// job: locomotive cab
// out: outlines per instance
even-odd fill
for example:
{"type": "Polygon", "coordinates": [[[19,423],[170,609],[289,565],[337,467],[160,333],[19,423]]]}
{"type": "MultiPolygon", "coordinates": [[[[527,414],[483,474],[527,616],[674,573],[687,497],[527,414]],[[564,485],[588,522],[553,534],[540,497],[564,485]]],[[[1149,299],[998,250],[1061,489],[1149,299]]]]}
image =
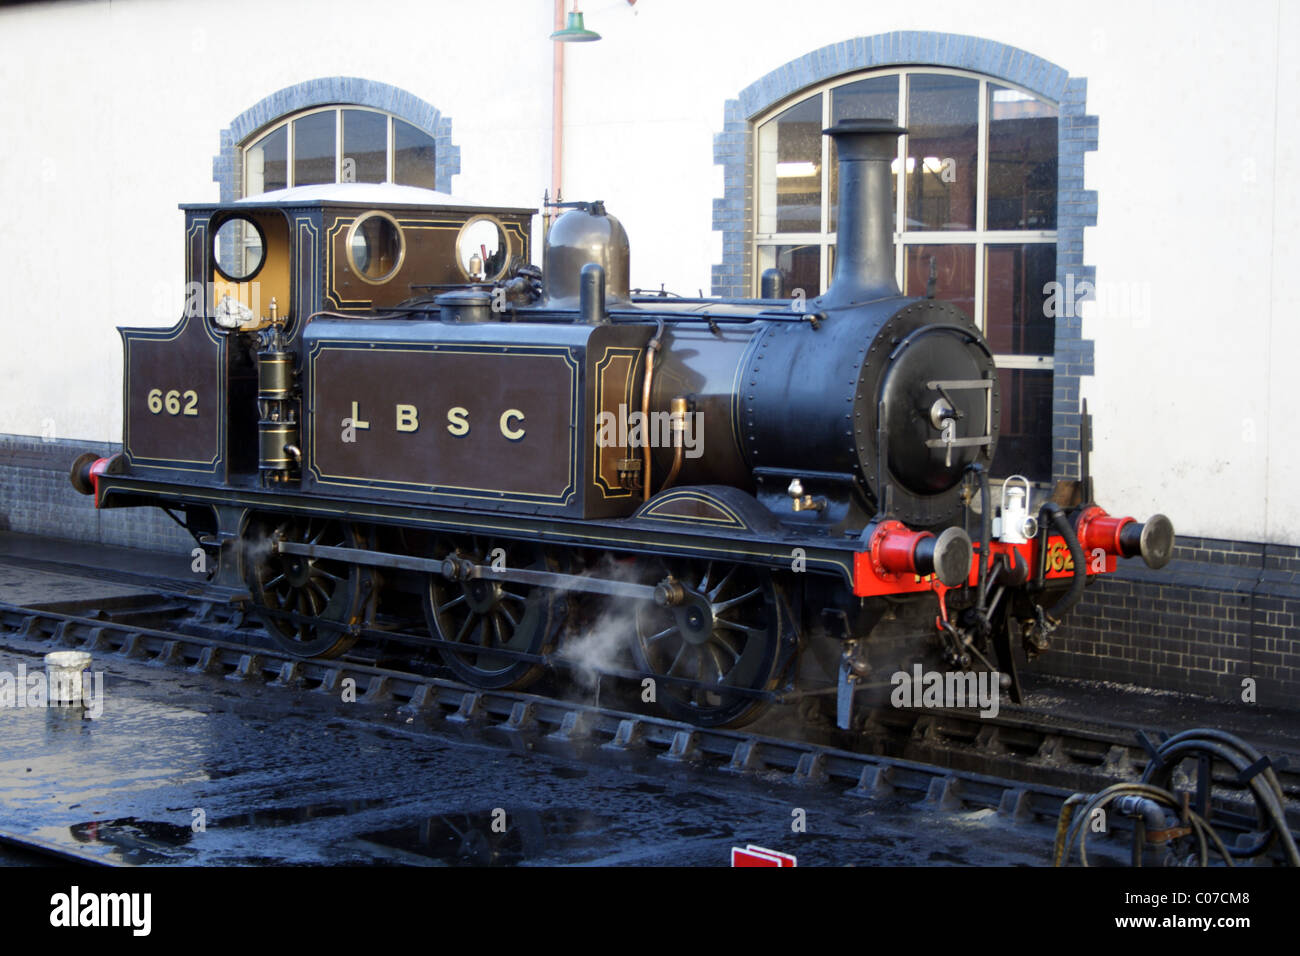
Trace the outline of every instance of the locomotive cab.
{"type": "Polygon", "coordinates": [[[284,480],[298,473],[301,440],[295,428],[305,417],[299,402],[303,331],[312,317],[324,313],[361,317],[396,307],[422,293],[500,278],[514,262],[528,261],[532,209],[468,204],[431,190],[388,184],[333,184],[290,188],[229,203],[185,205],[186,301],[182,319],[171,329],[124,328],[124,426],[121,471],[183,482],[217,482],[235,485],[284,480]],[[259,381],[259,368],[273,367],[272,382],[259,381]]]}

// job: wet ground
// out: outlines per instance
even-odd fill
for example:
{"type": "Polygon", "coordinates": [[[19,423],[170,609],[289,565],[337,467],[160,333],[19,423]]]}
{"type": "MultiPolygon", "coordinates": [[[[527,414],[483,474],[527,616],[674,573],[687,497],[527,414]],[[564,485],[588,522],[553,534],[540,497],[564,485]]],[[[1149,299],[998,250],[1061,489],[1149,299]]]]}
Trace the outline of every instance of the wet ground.
{"type": "MultiPolygon", "coordinates": [[[[258,687],[108,657],[104,662],[104,707],[98,719],[59,708],[0,710],[0,828],[120,862],[208,864],[620,864],[727,865],[730,847],[754,843],[796,854],[801,865],[1046,863],[1044,828],[1011,826],[991,812],[947,813],[729,777],[718,772],[664,768],[651,758],[575,753],[573,760],[532,752],[504,732],[466,729],[463,735],[373,725],[349,715],[348,708],[368,706],[321,700],[321,695],[258,687]],[[801,818],[806,832],[791,829],[801,818]]],[[[0,651],[0,672],[40,668],[39,657],[0,651]]]]}
{"type": "MultiPolygon", "coordinates": [[[[322,694],[249,684],[102,655],[91,668],[103,674],[103,707],[98,716],[57,708],[0,707],[0,828],[114,862],[150,864],[727,865],[731,847],[753,843],[797,855],[799,865],[1047,865],[1053,831],[1049,824],[1014,824],[991,811],[948,812],[894,800],[876,800],[681,766],[644,756],[600,752],[540,753],[527,736],[438,722],[430,727],[398,715],[376,722],[371,703],[349,704],[322,694]]],[[[0,536],[0,602],[39,604],[133,592],[131,583],[105,583],[73,570],[52,571],[62,563],[95,564],[185,580],[185,556],[154,556],[0,536]]],[[[1097,693],[1125,700],[1123,690],[1085,689],[1050,682],[1034,692],[1057,697],[1061,708],[1096,714],[1097,693]]],[[[7,648],[0,637],[0,676],[42,668],[40,655],[7,648]]],[[[1167,713],[1169,705],[1146,697],[1136,705],[1167,713]]],[[[27,864],[29,856],[12,853],[0,863],[27,864]]]]}

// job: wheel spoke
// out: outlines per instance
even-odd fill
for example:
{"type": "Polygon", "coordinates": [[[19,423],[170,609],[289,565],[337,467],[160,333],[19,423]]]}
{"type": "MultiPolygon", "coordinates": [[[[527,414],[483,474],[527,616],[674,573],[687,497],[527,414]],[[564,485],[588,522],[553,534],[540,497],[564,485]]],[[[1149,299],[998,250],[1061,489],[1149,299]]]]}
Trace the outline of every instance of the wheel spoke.
{"type": "Polygon", "coordinates": [[[508,621],[512,631],[519,629],[519,622],[510,612],[508,608],[502,605],[497,608],[498,613],[508,621]]]}
{"type": "Polygon", "coordinates": [[[734,645],[730,636],[715,630],[712,636],[712,646],[721,647],[731,654],[733,658],[738,660],[741,655],[740,650],[734,645]]]}
{"type": "Polygon", "coordinates": [[[677,626],[674,624],[655,634],[645,638],[647,644],[658,641],[671,634],[677,631],[677,626]]]}
{"type": "Polygon", "coordinates": [[[478,616],[476,613],[472,612],[466,617],[464,622],[459,629],[454,639],[455,643],[460,643],[464,642],[469,633],[472,623],[478,616]]]}
{"type": "Polygon", "coordinates": [[[715,644],[708,645],[709,656],[712,662],[717,675],[714,683],[721,683],[726,675],[727,671],[718,648],[715,644]]]}
{"type": "Polygon", "coordinates": [[[689,645],[693,655],[694,669],[690,676],[694,680],[698,681],[702,680],[705,662],[705,656],[702,649],[699,645],[689,645]]]}
{"type": "Polygon", "coordinates": [[[754,637],[761,637],[767,633],[766,629],[724,620],[715,617],[715,627],[738,631],[754,637]]]}
{"type": "Polygon", "coordinates": [[[714,601],[722,592],[735,575],[738,566],[732,566],[714,588],[707,592],[710,599],[714,601]]]}
{"type": "Polygon", "coordinates": [[[732,599],[714,605],[713,610],[715,618],[741,603],[745,602],[756,596],[761,594],[761,588],[756,588],[748,592],[732,599]]]}
{"type": "Polygon", "coordinates": [[[282,572],[263,585],[264,590],[271,591],[275,589],[278,585],[286,580],[284,572],[282,572]]]}
{"type": "Polygon", "coordinates": [[[437,610],[439,614],[444,614],[451,608],[464,603],[466,599],[464,594],[462,593],[444,604],[438,606],[437,610]]]}
{"type": "Polygon", "coordinates": [[[704,574],[696,589],[700,591],[707,592],[713,569],[713,562],[709,561],[706,565],[704,574]]]}

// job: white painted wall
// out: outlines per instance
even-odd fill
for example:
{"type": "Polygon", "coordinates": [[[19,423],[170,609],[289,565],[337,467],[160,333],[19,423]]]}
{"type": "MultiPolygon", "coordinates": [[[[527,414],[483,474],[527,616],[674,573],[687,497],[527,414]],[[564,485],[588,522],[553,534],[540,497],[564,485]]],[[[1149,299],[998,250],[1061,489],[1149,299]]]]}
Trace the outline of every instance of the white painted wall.
{"type": "Polygon", "coordinates": [[[529,0],[496,0],[489,4],[409,2],[374,8],[352,2],[130,0],[126,2],[36,5],[0,10],[0,204],[5,223],[0,244],[0,433],[42,434],[50,423],[59,438],[121,440],[121,351],[117,325],[172,325],[183,311],[182,202],[216,201],[219,194],[211,174],[221,132],[236,116],[278,89],[321,76],[352,75],[392,84],[427,100],[453,119],[453,141],[460,146],[463,174],[453,179],[455,193],[500,203],[535,207],[550,176],[550,6],[529,0]],[[534,57],[487,55],[491,47],[505,52],[510,41],[490,36],[540,36],[534,57]]]}
{"type": "MultiPolygon", "coordinates": [[[[1099,225],[1087,231],[1085,262],[1096,266],[1102,302],[1085,308],[1084,336],[1095,338],[1097,375],[1083,383],[1098,425],[1094,469],[1102,499],[1139,516],[1163,509],[1184,533],[1300,544],[1300,505],[1290,487],[1300,461],[1288,422],[1289,362],[1300,341],[1288,304],[1289,278],[1300,251],[1300,8],[1287,0],[1053,3],[1036,0],[933,0],[919,8],[844,0],[637,0],[587,0],[587,24],[605,39],[567,48],[565,195],[605,199],[630,233],[633,285],[706,292],[721,245],[711,223],[712,198],[722,193],[711,142],[722,126],[724,102],[772,69],[830,42],[900,29],[965,33],[1020,47],[1088,80],[1088,112],[1100,117],[1100,148],[1087,159],[1087,187],[1099,190],[1099,225]]],[[[169,324],[180,310],[181,218],[175,203],[216,198],[210,170],[219,132],[237,114],[280,87],[319,76],[358,75],[408,89],[450,115],[463,171],[453,182],[454,193],[534,206],[550,177],[551,0],[390,3],[381,19],[353,2],[120,2],[0,10],[0,197],[8,224],[0,246],[0,432],[34,434],[51,418],[60,437],[111,439],[120,433],[118,324],[169,324]]]]}

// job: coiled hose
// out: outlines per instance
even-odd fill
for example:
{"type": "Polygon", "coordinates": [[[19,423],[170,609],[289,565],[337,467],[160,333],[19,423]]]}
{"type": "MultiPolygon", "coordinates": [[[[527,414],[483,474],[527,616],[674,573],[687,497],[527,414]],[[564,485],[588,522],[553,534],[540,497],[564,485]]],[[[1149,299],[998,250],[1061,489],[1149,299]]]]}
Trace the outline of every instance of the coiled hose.
{"type": "Polygon", "coordinates": [[[1134,796],[1148,799],[1167,807],[1182,819],[1184,807],[1181,797],[1167,789],[1175,769],[1186,760],[1206,757],[1221,761],[1234,769],[1241,780],[1249,774],[1249,784],[1267,832],[1251,845],[1228,848],[1205,818],[1187,808],[1186,819],[1197,841],[1200,866],[1208,866],[1210,844],[1229,867],[1235,859],[1258,856],[1280,840],[1288,865],[1300,867],[1300,853],[1286,820],[1283,791],[1274,770],[1256,748],[1232,734],[1212,728],[1200,728],[1182,732],[1162,742],[1145,768],[1141,782],[1116,784],[1094,795],[1075,794],[1065,802],[1059,819],[1054,850],[1054,865],[1066,865],[1077,841],[1081,865],[1087,866],[1086,840],[1090,822],[1096,811],[1125,796],[1134,796]]]}
{"type": "MultiPolygon", "coordinates": [[[[1078,842],[1080,864],[1088,866],[1086,844],[1090,821],[1097,810],[1103,809],[1113,801],[1124,796],[1142,797],[1168,807],[1180,816],[1183,811],[1180,799],[1168,790],[1141,783],[1118,783],[1088,798],[1078,795],[1071,797],[1063,808],[1057,831],[1054,853],[1054,865],[1060,867],[1067,864],[1075,843],[1078,842]],[[1074,809],[1083,803],[1081,813],[1074,809]]],[[[1185,812],[1198,844],[1198,857],[1202,868],[1209,865],[1209,846],[1212,842],[1216,851],[1229,867],[1233,866],[1231,854],[1218,835],[1203,818],[1190,809],[1185,812]]]]}
{"type": "Polygon", "coordinates": [[[1184,760],[1208,756],[1221,761],[1233,768],[1241,779],[1250,771],[1249,786],[1261,813],[1261,821],[1271,827],[1260,840],[1249,846],[1232,848],[1231,855],[1240,858],[1256,856],[1269,848],[1276,839],[1281,841],[1284,854],[1290,865],[1300,867],[1300,851],[1286,821],[1283,792],[1275,772],[1256,748],[1232,734],[1212,728],[1200,728],[1182,732],[1163,742],[1145,769],[1142,780],[1143,784],[1168,785],[1174,770],[1184,760]]]}

